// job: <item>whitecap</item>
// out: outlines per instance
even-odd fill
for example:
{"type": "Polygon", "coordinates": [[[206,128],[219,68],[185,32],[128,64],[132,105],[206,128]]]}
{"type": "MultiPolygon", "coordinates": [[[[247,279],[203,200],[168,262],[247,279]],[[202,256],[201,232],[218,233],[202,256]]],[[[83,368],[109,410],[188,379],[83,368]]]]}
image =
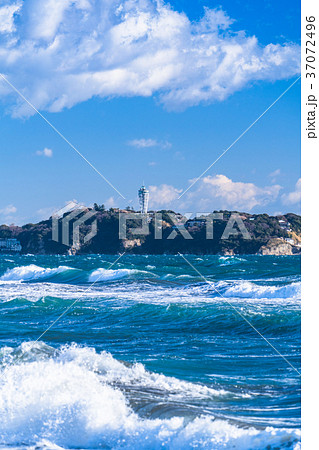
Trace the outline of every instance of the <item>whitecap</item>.
{"type": "Polygon", "coordinates": [[[300,298],[301,294],[301,283],[297,282],[281,285],[259,285],[249,281],[239,281],[235,282],[224,290],[223,295],[227,297],[254,298],[258,299],[265,298],[300,298]]]}
{"type": "Polygon", "coordinates": [[[67,266],[60,266],[56,268],[45,268],[32,264],[31,264],[27,266],[19,266],[12,269],[8,269],[0,278],[0,281],[33,281],[48,278],[54,275],[62,273],[68,271],[77,270],[67,266]]]}
{"type": "Polygon", "coordinates": [[[105,353],[98,354],[91,348],[63,347],[61,351],[57,351],[39,342],[22,344],[18,351],[8,348],[2,353],[4,360],[10,361],[3,372],[0,384],[0,441],[4,446],[36,445],[48,448],[59,446],[63,448],[90,448],[105,447],[115,449],[153,449],[168,448],[172,450],[181,450],[193,448],[221,449],[234,448],[238,450],[276,448],[288,447],[296,450],[300,448],[300,431],[295,429],[273,428],[257,429],[253,427],[243,428],[208,415],[203,415],[189,421],[177,416],[165,419],[141,418],[130,406],[126,391],[121,389],[121,383],[136,387],[140,382],[145,387],[155,386],[168,392],[197,395],[203,387],[173,378],[147,372],[142,365],[127,366],[105,353]],[[23,353],[23,363],[19,358],[23,353]]]}
{"type": "Polygon", "coordinates": [[[99,281],[99,282],[116,280],[119,279],[127,277],[130,275],[138,273],[138,271],[134,269],[114,269],[116,270],[109,269],[99,268],[95,270],[89,275],[89,282],[95,282],[99,281]]]}

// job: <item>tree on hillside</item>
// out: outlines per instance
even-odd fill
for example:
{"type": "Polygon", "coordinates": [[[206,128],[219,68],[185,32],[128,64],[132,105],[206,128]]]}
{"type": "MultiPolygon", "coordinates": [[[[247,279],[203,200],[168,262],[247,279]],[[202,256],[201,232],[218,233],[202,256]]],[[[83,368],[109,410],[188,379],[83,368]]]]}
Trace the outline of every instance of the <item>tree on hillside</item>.
{"type": "Polygon", "coordinates": [[[95,211],[100,212],[104,212],[105,210],[105,205],[103,204],[99,205],[96,203],[94,203],[93,207],[95,211]]]}

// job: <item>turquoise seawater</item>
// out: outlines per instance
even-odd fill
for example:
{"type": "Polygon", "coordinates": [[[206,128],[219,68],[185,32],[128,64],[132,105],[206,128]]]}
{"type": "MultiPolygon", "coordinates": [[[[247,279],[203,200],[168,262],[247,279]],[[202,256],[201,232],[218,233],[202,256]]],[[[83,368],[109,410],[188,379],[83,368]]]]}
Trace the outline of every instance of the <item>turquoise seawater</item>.
{"type": "Polygon", "coordinates": [[[206,284],[198,273],[179,256],[147,256],[125,255],[109,269],[118,256],[97,255],[81,256],[21,256],[1,255],[0,260],[0,298],[1,318],[0,345],[0,448],[171,449],[300,449],[300,344],[300,258],[296,256],[251,256],[231,257],[186,255],[187,260],[210,282],[206,284]]]}

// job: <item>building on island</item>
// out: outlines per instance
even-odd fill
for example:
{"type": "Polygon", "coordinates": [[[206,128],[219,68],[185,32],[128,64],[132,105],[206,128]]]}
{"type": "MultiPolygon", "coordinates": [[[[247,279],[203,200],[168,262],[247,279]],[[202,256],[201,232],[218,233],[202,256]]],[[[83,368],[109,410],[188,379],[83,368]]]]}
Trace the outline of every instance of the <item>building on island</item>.
{"type": "Polygon", "coordinates": [[[206,224],[206,219],[200,218],[198,218],[188,219],[185,225],[186,228],[191,229],[199,229],[205,226],[206,224]]]}
{"type": "Polygon", "coordinates": [[[11,238],[7,238],[3,239],[0,239],[0,253],[17,253],[21,252],[22,248],[21,244],[20,243],[17,239],[11,238]]]}
{"type": "Polygon", "coordinates": [[[280,219],[278,222],[281,229],[285,231],[290,232],[292,231],[291,226],[291,225],[288,221],[280,219]]]}
{"type": "Polygon", "coordinates": [[[139,189],[138,194],[141,211],[141,213],[146,214],[148,210],[149,192],[145,187],[144,185],[139,189]]]}

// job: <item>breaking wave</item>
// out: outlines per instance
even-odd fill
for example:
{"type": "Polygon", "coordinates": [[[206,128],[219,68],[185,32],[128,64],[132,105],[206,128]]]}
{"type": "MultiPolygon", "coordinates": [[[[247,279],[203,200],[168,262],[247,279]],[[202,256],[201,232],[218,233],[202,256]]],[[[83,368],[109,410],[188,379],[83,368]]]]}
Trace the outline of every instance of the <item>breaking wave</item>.
{"type": "Polygon", "coordinates": [[[142,399],[150,390],[153,394],[155,389],[161,392],[162,404],[173,399],[172,404],[176,403],[178,397],[197,396],[215,396],[228,394],[213,389],[146,371],[143,365],[139,364],[128,365],[116,360],[109,354],[104,352],[99,354],[89,347],[66,346],[57,351],[42,343],[24,343],[17,349],[6,347],[2,349],[0,356],[2,368],[2,376],[0,380],[0,433],[1,443],[6,446],[25,445],[34,445],[50,448],[57,446],[67,448],[152,449],[164,448],[178,450],[195,448],[218,449],[233,448],[238,450],[276,448],[281,449],[285,448],[300,449],[300,432],[297,430],[269,427],[262,429],[240,427],[225,420],[215,420],[213,416],[201,415],[197,417],[172,415],[168,417],[158,417],[158,412],[143,418],[132,400],[132,391],[136,397],[139,392],[142,399]]]}
{"type": "Polygon", "coordinates": [[[261,299],[262,298],[300,298],[301,294],[301,282],[295,282],[278,286],[279,285],[259,285],[249,281],[238,281],[240,282],[235,282],[224,290],[223,295],[228,297],[251,298],[261,299]]]}
{"type": "Polygon", "coordinates": [[[22,266],[16,267],[12,269],[8,269],[0,278],[1,281],[31,281],[49,279],[59,274],[71,272],[77,270],[66,266],[60,266],[56,268],[45,268],[32,264],[26,266],[22,266]]]}
{"type": "Polygon", "coordinates": [[[237,264],[242,262],[246,262],[247,260],[243,258],[239,257],[231,256],[220,256],[219,259],[220,266],[223,266],[237,264]]]}
{"type": "Polygon", "coordinates": [[[32,264],[29,265],[16,267],[12,269],[8,269],[0,278],[1,282],[17,281],[26,282],[47,281],[59,283],[73,283],[104,282],[116,280],[124,278],[143,271],[131,269],[118,269],[114,270],[110,269],[99,268],[91,272],[87,272],[83,270],[65,266],[60,266],[56,268],[45,268],[32,264]]]}
{"type": "Polygon", "coordinates": [[[139,273],[140,271],[132,269],[118,269],[116,270],[100,268],[98,269],[93,271],[89,276],[88,281],[91,282],[98,282],[96,281],[102,282],[115,280],[124,278],[129,276],[130,275],[139,273]]]}

